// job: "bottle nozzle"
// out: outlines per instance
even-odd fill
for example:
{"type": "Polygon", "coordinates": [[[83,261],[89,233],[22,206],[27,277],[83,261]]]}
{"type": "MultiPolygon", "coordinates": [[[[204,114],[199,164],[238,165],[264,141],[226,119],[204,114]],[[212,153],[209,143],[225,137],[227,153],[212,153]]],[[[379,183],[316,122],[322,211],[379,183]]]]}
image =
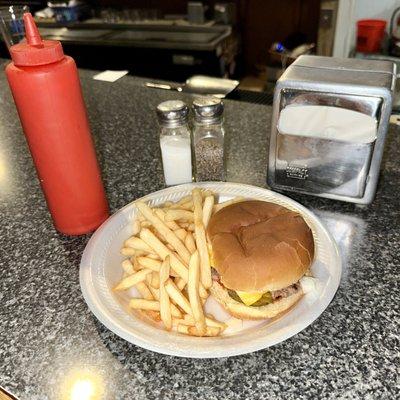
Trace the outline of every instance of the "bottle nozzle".
{"type": "Polygon", "coordinates": [[[31,13],[24,13],[23,17],[25,28],[25,33],[26,39],[28,44],[34,46],[39,46],[43,44],[41,36],[32,16],[31,13]]]}

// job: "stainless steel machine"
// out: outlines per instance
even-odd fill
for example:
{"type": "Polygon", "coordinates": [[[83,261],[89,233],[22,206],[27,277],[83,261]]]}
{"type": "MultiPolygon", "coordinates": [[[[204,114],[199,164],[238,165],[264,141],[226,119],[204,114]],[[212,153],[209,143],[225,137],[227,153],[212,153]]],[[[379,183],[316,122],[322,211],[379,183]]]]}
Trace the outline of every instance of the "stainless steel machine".
{"type": "Polygon", "coordinates": [[[381,160],[392,107],[392,98],[396,77],[396,65],[389,61],[346,59],[306,55],[300,57],[289,67],[278,81],[275,89],[269,154],[268,185],[275,190],[287,190],[362,204],[370,204],[374,197],[378,180],[381,160]]]}

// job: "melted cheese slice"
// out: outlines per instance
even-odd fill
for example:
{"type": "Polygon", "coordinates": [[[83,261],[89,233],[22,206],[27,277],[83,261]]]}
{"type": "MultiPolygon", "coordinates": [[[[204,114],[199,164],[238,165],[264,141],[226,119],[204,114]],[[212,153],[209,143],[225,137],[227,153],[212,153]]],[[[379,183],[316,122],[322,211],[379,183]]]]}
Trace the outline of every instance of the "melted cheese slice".
{"type": "Polygon", "coordinates": [[[259,300],[262,297],[263,293],[252,293],[240,291],[236,291],[236,292],[242,301],[245,305],[249,306],[253,304],[259,300]]]}

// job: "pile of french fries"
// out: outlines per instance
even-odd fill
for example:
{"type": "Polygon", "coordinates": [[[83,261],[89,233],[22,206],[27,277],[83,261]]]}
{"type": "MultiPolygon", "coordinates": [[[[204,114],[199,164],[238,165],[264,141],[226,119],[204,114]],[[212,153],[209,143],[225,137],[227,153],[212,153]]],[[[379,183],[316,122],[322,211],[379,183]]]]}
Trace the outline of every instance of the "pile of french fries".
{"type": "Polygon", "coordinates": [[[204,312],[204,305],[208,297],[212,281],[206,229],[211,215],[227,205],[243,200],[239,197],[216,205],[212,191],[195,188],[190,195],[184,197],[176,203],[167,202],[154,208],[149,207],[144,201],[135,202],[139,214],[133,225],[134,235],[125,241],[121,253],[128,258],[121,263],[124,273],[123,279],[115,286],[114,291],[123,291],[135,287],[140,294],[141,298],[131,298],[129,304],[130,308],[141,311],[154,320],[161,321],[166,329],[194,336],[219,336],[227,326],[204,312]]]}

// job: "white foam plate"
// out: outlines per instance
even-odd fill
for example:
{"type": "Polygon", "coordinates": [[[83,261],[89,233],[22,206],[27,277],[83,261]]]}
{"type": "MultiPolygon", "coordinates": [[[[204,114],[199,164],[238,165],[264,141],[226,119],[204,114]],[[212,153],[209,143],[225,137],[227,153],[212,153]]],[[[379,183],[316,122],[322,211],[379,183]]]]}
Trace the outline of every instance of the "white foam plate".
{"type": "Polygon", "coordinates": [[[237,196],[273,202],[286,207],[301,214],[312,230],[315,242],[315,260],[311,268],[313,276],[319,280],[315,291],[305,294],[295,307],[281,317],[272,320],[252,321],[242,321],[231,317],[210,297],[205,308],[219,319],[227,322],[228,328],[222,336],[210,338],[192,337],[173,332],[168,332],[136,315],[127,306],[129,297],[134,291],[121,294],[113,293],[111,289],[122,277],[121,261],[125,258],[119,253],[123,243],[132,233],[132,227],[136,212],[134,202],[127,205],[113,215],[93,234],[84,251],[80,267],[80,282],[83,295],[93,314],[109,329],[124,339],[138,346],[160,353],[184,357],[201,358],[227,357],[256,351],[280,343],[304,329],[319,317],[331,301],[339,285],[341,274],[341,260],[334,240],[317,217],[311,212],[296,202],[282,195],[265,189],[242,184],[217,182],[189,184],[172,187],[153,193],[143,198],[153,206],[169,200],[176,201],[189,193],[193,187],[209,188],[217,194],[221,202],[237,196]]]}

